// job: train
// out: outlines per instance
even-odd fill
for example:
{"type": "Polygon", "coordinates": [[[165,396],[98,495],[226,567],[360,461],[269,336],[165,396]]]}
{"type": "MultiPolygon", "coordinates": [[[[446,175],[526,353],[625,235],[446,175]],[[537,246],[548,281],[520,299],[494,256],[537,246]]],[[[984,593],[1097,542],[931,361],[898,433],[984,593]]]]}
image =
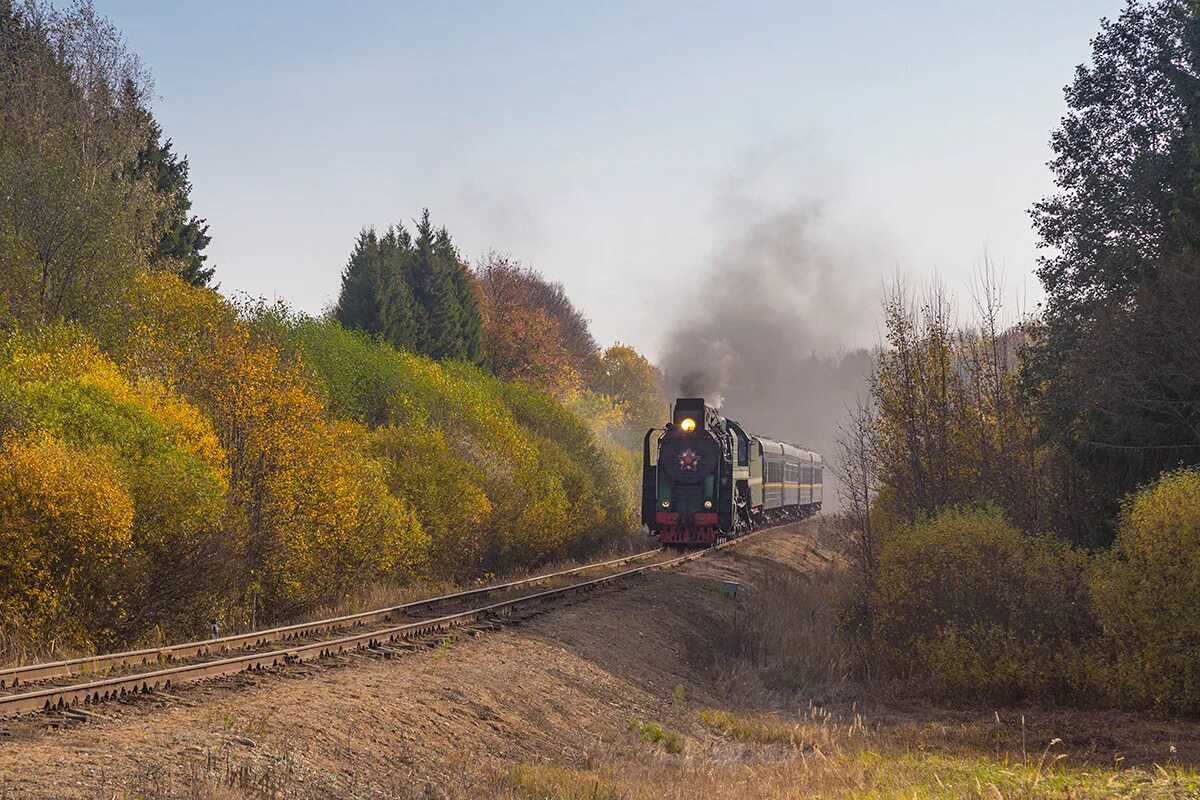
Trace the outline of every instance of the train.
{"type": "Polygon", "coordinates": [[[739,423],[720,414],[701,397],[679,397],[672,405],[671,419],[664,427],[647,430],[643,446],[642,521],[663,545],[681,547],[709,546],[742,535],[765,524],[808,516],[820,510],[823,496],[823,458],[809,449],[746,432],[739,423]]]}

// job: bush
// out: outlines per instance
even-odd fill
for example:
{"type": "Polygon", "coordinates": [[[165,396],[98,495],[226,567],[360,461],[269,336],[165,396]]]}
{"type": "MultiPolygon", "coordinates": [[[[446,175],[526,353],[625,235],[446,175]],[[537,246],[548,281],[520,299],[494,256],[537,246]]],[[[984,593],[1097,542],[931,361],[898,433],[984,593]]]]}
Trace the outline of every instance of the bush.
{"type": "Polygon", "coordinates": [[[1133,496],[1124,507],[1113,552],[1098,560],[1090,576],[1095,612],[1103,632],[1107,661],[1100,686],[1117,705],[1148,706],[1192,713],[1200,711],[1200,567],[1200,471],[1193,469],[1170,472],[1133,496]]]}
{"type": "Polygon", "coordinates": [[[423,560],[427,539],[409,503],[388,493],[383,466],[369,458],[369,438],[364,427],[356,422],[333,422],[323,396],[277,344],[254,335],[232,307],[214,292],[191,287],[171,275],[140,275],[128,315],[133,334],[113,346],[123,354],[127,370],[173,388],[210,418],[229,460],[229,537],[239,544],[238,582],[250,602],[265,612],[259,622],[287,616],[301,609],[331,601],[364,582],[406,579],[423,560]]]}
{"type": "Polygon", "coordinates": [[[334,411],[373,427],[373,454],[383,462],[389,488],[414,506],[430,539],[430,570],[449,577],[468,578],[489,571],[532,567],[551,559],[590,553],[633,528],[634,492],[624,461],[577,417],[540,389],[500,380],[464,362],[439,362],[397,350],[361,333],[344,330],[334,322],[294,316],[278,307],[254,311],[255,327],[306,366],[334,411]]]}
{"type": "MultiPolygon", "coordinates": [[[[11,620],[26,640],[43,638],[52,629],[78,641],[86,629],[92,644],[125,640],[159,624],[188,628],[209,613],[223,580],[221,564],[229,554],[223,524],[228,478],[224,454],[212,427],[196,409],[150,380],[131,382],[88,336],[75,329],[51,326],[34,335],[15,334],[0,351],[0,427],[9,430],[9,458],[21,453],[43,465],[49,488],[55,479],[53,452],[106,466],[96,475],[115,475],[111,489],[132,503],[130,529],[118,548],[80,557],[102,565],[103,581],[93,580],[74,597],[70,580],[63,580],[52,590],[59,602],[74,608],[79,617],[73,623],[55,622],[35,608],[11,620]]],[[[72,524],[60,520],[40,537],[50,559],[72,559],[72,524]]],[[[31,573],[18,580],[0,582],[0,594],[31,597],[51,590],[30,586],[31,573]]],[[[27,484],[9,498],[18,517],[33,496],[27,484]]],[[[81,484],[74,502],[88,503],[88,484],[81,484]]],[[[69,502],[65,495],[44,503],[47,510],[69,502]]]]}
{"type": "Polygon", "coordinates": [[[0,443],[0,546],[0,611],[7,646],[46,647],[51,639],[76,647],[92,645],[89,634],[111,622],[106,606],[111,587],[111,569],[132,542],[134,506],[115,461],[105,451],[86,453],[44,433],[24,439],[10,435],[0,443]]]}
{"type": "Polygon", "coordinates": [[[576,416],[542,391],[504,383],[473,366],[413,356],[332,323],[292,316],[283,308],[238,310],[214,292],[190,286],[170,274],[139,274],[119,314],[124,323],[95,336],[73,326],[49,325],[23,332],[11,321],[0,324],[0,548],[0,647],[47,652],[56,641],[76,650],[127,644],[153,637],[196,635],[213,614],[227,625],[269,624],[375,583],[393,584],[430,572],[460,579],[589,552],[628,531],[634,503],[622,461],[576,416]]]}
{"type": "Polygon", "coordinates": [[[983,699],[1006,702],[1066,695],[1076,684],[1078,648],[1090,632],[1083,603],[1085,556],[1058,540],[1021,534],[994,509],[948,510],[929,521],[900,528],[886,538],[879,557],[879,571],[872,601],[872,628],[882,668],[893,678],[915,681],[916,689],[947,699],[983,699]]]}

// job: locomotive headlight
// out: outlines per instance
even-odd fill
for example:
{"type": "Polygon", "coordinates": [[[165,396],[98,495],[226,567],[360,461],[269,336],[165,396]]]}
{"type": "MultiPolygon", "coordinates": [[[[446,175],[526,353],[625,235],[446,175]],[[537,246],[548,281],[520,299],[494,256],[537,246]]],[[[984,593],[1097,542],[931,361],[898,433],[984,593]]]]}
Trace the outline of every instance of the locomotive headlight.
{"type": "Polygon", "coordinates": [[[691,418],[685,418],[680,423],[680,428],[685,432],[689,433],[695,430],[696,424],[695,420],[691,418]]]}
{"type": "Polygon", "coordinates": [[[705,500],[703,505],[707,509],[711,509],[714,503],[710,500],[705,500]]]}
{"type": "Polygon", "coordinates": [[[663,508],[669,508],[670,504],[670,500],[662,500],[661,504],[663,508]]]}

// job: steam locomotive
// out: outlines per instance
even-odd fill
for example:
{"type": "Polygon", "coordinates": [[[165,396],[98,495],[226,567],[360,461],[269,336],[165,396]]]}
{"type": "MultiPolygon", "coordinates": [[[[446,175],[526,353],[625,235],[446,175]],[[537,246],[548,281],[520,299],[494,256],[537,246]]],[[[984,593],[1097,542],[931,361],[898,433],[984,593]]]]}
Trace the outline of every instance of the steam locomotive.
{"type": "Polygon", "coordinates": [[[678,398],[673,405],[672,420],[663,428],[649,429],[644,439],[643,462],[642,520],[664,545],[705,546],[743,534],[767,522],[806,516],[820,510],[823,492],[823,461],[819,453],[748,433],[735,421],[722,416],[702,398],[678,398]]]}

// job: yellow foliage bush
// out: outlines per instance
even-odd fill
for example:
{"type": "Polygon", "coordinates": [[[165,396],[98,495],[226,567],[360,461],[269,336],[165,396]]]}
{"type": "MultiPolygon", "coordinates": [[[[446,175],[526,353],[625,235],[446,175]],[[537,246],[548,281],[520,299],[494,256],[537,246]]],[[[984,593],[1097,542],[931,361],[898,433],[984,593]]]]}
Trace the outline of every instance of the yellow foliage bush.
{"type": "Polygon", "coordinates": [[[367,456],[366,430],[354,423],[333,423],[323,399],[299,365],[287,359],[276,343],[257,337],[217,293],[191,287],[169,274],[139,275],[129,315],[135,333],[120,347],[131,373],[178,391],[211,420],[229,463],[232,536],[241,544],[243,579],[239,582],[255,591],[254,603],[271,619],[332,598],[364,581],[405,578],[423,560],[426,537],[409,503],[388,493],[382,468],[367,456]]]}
{"type": "Polygon", "coordinates": [[[587,554],[632,528],[631,515],[636,505],[627,466],[582,420],[542,390],[489,376],[473,365],[432,360],[401,351],[329,322],[290,317],[284,309],[261,310],[256,323],[314,372],[330,406],[339,414],[362,421],[374,428],[374,454],[384,462],[390,488],[413,504],[430,539],[430,569],[447,576],[464,578],[507,569],[532,567],[548,559],[587,554]]]}
{"type": "Polygon", "coordinates": [[[939,697],[957,699],[987,699],[1003,702],[1059,695],[1072,690],[1077,672],[1078,647],[1090,630],[1083,611],[1085,555],[1057,540],[1019,533],[997,510],[954,510],[943,512],[931,520],[892,530],[881,548],[877,581],[872,599],[872,632],[885,672],[939,697]]]}
{"type": "Polygon", "coordinates": [[[409,499],[416,509],[430,540],[429,561],[434,571],[451,576],[474,576],[488,556],[488,527],[494,508],[481,484],[479,471],[456,455],[440,429],[387,426],[374,432],[373,451],[382,464],[387,484],[396,495],[409,499]]]}
{"type": "Polygon", "coordinates": [[[1097,681],[1113,703],[1131,706],[1151,706],[1192,713],[1200,711],[1200,496],[1200,471],[1193,469],[1167,473],[1125,503],[1114,549],[1096,562],[1090,576],[1095,614],[1104,634],[1104,660],[1095,666],[1102,671],[1097,681]]]}
{"type": "MultiPolygon", "coordinates": [[[[70,327],[48,326],[33,334],[15,333],[0,346],[0,428],[21,436],[49,435],[88,457],[102,457],[117,470],[134,509],[130,539],[107,570],[108,583],[89,587],[90,597],[75,600],[96,610],[86,624],[96,644],[130,639],[155,626],[189,628],[210,612],[221,587],[221,565],[228,553],[222,529],[228,480],[224,454],[212,427],[195,408],[151,381],[129,381],[88,335],[70,327]]],[[[16,621],[28,640],[41,624],[32,619],[16,621]]]]}
{"type": "Polygon", "coordinates": [[[25,439],[11,433],[0,442],[0,554],[0,613],[8,642],[43,644],[48,636],[75,646],[88,646],[90,631],[104,627],[111,568],[132,541],[134,505],[114,457],[106,451],[83,452],[44,432],[25,439]]]}
{"type": "Polygon", "coordinates": [[[119,315],[122,322],[95,335],[63,324],[0,332],[0,464],[10,480],[0,492],[2,539],[13,558],[0,561],[0,644],[41,647],[49,636],[68,637],[77,647],[106,647],[158,636],[194,636],[214,614],[229,624],[270,623],[377,581],[399,582],[427,571],[462,578],[588,553],[629,529],[634,505],[630,465],[578,417],[543,391],[501,381],[468,364],[433,361],[391,348],[329,323],[234,307],[214,291],[191,287],[166,272],[138,275],[119,315]]]}

